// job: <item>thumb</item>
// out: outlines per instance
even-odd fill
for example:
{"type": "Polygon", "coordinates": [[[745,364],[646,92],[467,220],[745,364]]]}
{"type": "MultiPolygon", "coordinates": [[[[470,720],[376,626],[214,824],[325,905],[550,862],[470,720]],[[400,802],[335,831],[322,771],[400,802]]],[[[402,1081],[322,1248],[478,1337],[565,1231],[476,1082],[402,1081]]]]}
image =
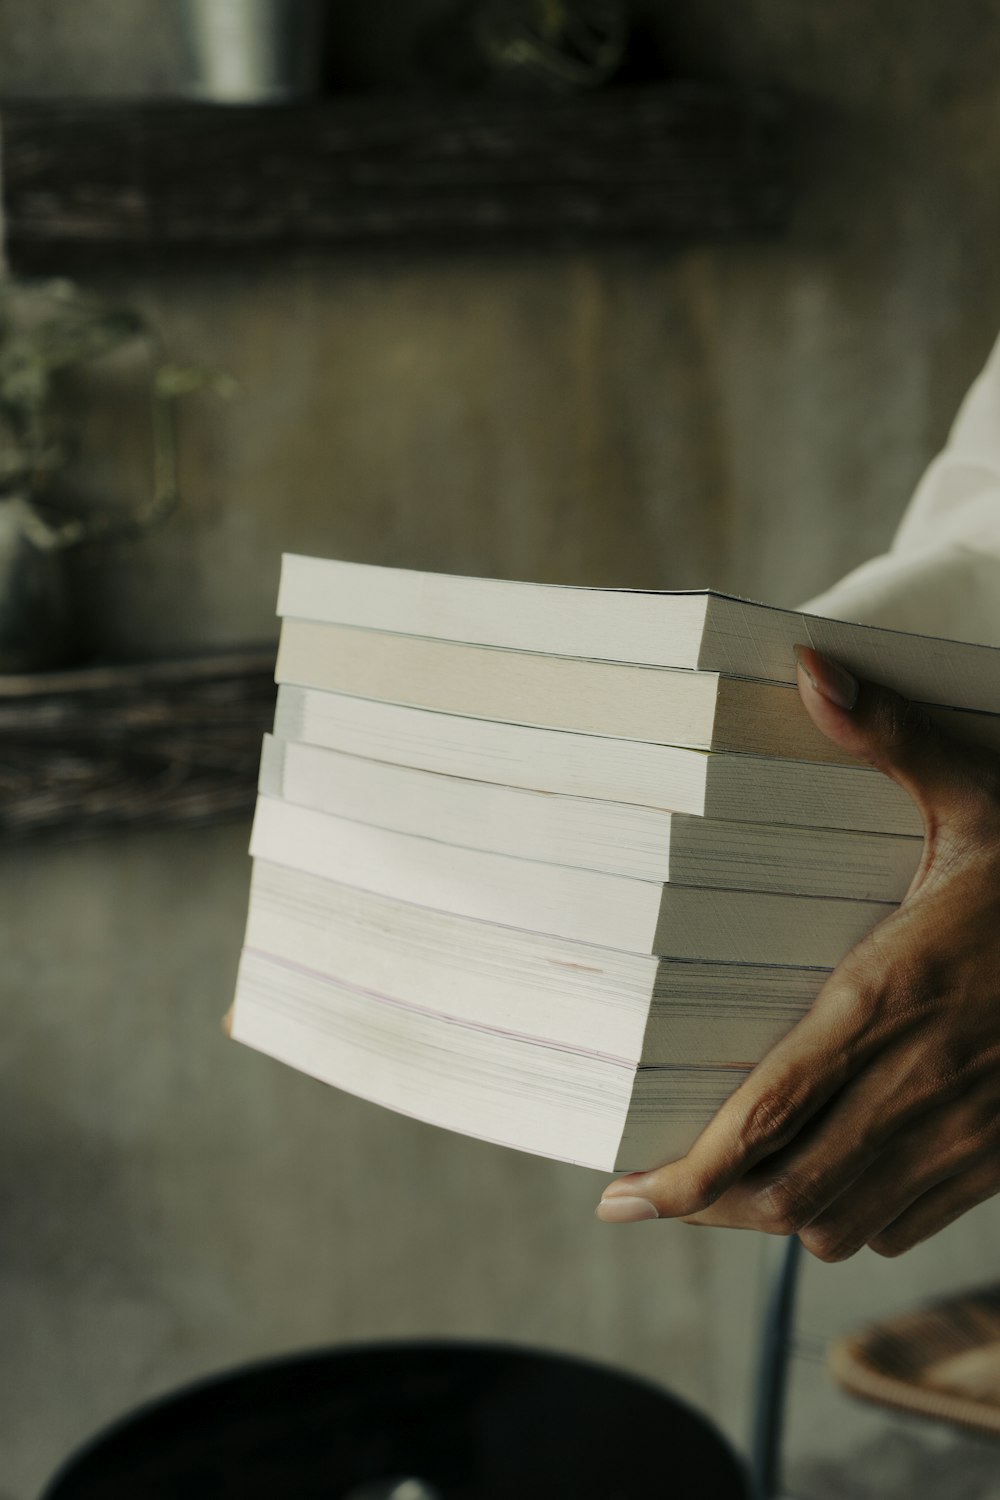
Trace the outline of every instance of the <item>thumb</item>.
{"type": "Polygon", "coordinates": [[[967,809],[970,788],[981,780],[985,756],[981,750],[965,746],[945,733],[923,707],[886,688],[856,678],[836,662],[805,645],[795,645],[799,691],[806,710],[819,730],[840,747],[893,778],[915,800],[929,828],[967,809]]]}

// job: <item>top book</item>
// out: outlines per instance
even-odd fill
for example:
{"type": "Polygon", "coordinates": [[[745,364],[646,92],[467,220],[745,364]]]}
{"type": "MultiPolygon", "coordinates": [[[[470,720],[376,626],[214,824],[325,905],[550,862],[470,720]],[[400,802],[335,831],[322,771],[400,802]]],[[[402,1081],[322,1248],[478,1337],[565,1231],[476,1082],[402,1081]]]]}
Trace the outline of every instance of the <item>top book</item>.
{"type": "Polygon", "coordinates": [[[994,713],[1000,708],[1000,648],[888,630],[774,608],[711,591],[661,592],[560,586],[474,578],[288,555],[284,556],[277,612],[283,617],[537,653],[705,671],[782,683],[795,681],[794,644],[805,643],[835,658],[856,675],[883,683],[918,701],[994,713]]]}

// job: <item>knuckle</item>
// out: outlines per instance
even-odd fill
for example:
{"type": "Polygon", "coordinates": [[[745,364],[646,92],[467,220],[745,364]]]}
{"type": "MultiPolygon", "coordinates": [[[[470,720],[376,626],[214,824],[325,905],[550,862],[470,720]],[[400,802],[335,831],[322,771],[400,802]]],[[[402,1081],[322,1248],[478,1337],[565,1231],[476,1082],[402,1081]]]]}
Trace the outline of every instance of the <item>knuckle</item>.
{"type": "Polygon", "coordinates": [[[904,1019],[900,1012],[900,1002],[908,987],[899,972],[899,960],[895,953],[887,952],[883,934],[876,928],[865,936],[843,961],[827,986],[830,1001],[842,1017],[849,1034],[850,1049],[855,1053],[862,1052],[882,1041],[900,1026],[904,1019]]]}
{"type": "Polygon", "coordinates": [[[764,1230],[775,1235],[788,1236],[798,1234],[815,1215],[815,1204],[809,1191],[794,1178],[782,1176],[763,1187],[758,1196],[758,1205],[764,1230]]]}
{"type": "Polygon", "coordinates": [[[755,1097],[745,1112],[739,1132],[741,1144],[745,1152],[752,1157],[774,1149],[785,1143],[793,1131],[798,1109],[798,1101],[789,1093],[774,1089],[769,1089],[755,1097]]]}
{"type": "Polygon", "coordinates": [[[818,1223],[808,1226],[801,1231],[799,1237],[805,1249],[817,1259],[830,1264],[844,1261],[858,1252],[865,1242],[864,1235],[851,1225],[832,1221],[827,1223],[818,1223]]]}
{"type": "Polygon", "coordinates": [[[893,1259],[899,1257],[912,1247],[913,1241],[900,1234],[895,1234],[890,1230],[886,1230],[869,1241],[867,1247],[882,1258],[893,1259]]]}

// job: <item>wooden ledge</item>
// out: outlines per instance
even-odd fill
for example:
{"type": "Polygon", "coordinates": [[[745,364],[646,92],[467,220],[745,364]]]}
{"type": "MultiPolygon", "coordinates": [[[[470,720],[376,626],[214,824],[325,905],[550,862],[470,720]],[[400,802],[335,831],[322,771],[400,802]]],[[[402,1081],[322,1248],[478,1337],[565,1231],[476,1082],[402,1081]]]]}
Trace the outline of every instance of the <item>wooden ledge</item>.
{"type": "Polygon", "coordinates": [[[39,836],[75,837],[125,826],[204,823],[249,816],[253,808],[262,735],[272,726],[275,696],[273,649],[162,662],[141,663],[0,678],[0,842],[39,836]]]}
{"type": "Polygon", "coordinates": [[[703,83],[611,88],[570,97],[360,95],[308,106],[234,108],[187,104],[11,104],[1,109],[7,230],[15,269],[27,268],[47,251],[74,248],[163,255],[172,251],[287,246],[458,245],[631,237],[657,240],[711,238],[772,232],[785,224],[790,204],[786,170],[787,111],[770,92],[739,92],[703,83]]]}

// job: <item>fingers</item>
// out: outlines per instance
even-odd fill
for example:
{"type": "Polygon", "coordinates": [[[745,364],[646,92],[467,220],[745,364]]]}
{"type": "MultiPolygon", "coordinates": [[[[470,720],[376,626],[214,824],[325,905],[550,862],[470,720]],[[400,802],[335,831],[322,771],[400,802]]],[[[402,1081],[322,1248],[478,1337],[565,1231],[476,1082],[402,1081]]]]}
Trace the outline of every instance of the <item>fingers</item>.
{"type": "Polygon", "coordinates": [[[789,1145],[881,1045],[883,1032],[880,1020],[868,1023],[873,1007],[847,975],[833,975],[806,1017],[771,1051],[714,1117],[685,1158],[654,1171],[624,1176],[607,1186],[597,1216],[608,1222],[624,1222],[623,1210],[611,1207],[613,1200],[626,1198],[652,1205],[658,1217],[690,1217],[705,1211],[754,1166],[789,1145]]]}
{"type": "MultiPolygon", "coordinates": [[[[897,1164],[901,1180],[908,1180],[928,1162],[928,1150],[940,1142],[927,1138],[927,1112],[944,1099],[927,1067],[924,1047],[905,1040],[870,1063],[786,1149],[768,1158],[722,1194],[716,1202],[687,1221],[722,1227],[755,1229],[777,1235],[799,1233],[829,1217],[839,1225],[843,1218],[843,1195],[851,1188],[850,1203],[859,1206],[859,1222],[868,1228],[858,1245],[888,1221],[868,1214],[862,1185],[869,1180],[873,1166],[888,1152],[897,1164]]],[[[963,1135],[971,1132],[971,1125],[962,1124],[963,1135]]],[[[915,1186],[911,1198],[924,1189],[915,1186]]],[[[962,1087],[957,1079],[952,1092],[962,1087]]]]}
{"type": "Polygon", "coordinates": [[[993,1158],[971,1170],[955,1176],[933,1188],[918,1198],[892,1222],[868,1241],[870,1248],[884,1257],[897,1257],[940,1231],[978,1205],[993,1197],[1000,1189],[1000,1164],[994,1152],[993,1158]]]}
{"type": "Polygon", "coordinates": [[[823,1261],[843,1261],[884,1232],[917,1201],[948,1180],[977,1171],[1000,1159],[1000,1133],[995,1082],[990,1079],[946,1104],[928,1108],[919,1090],[912,1094],[910,1109],[921,1113],[900,1128],[888,1131],[878,1145],[877,1127],[863,1148],[837,1156],[838,1138],[852,1139],[848,1107],[840,1102],[825,1120],[810,1148],[764,1164],[726,1194],[695,1222],[756,1229],[782,1234],[797,1233],[804,1247],[823,1261]]]}
{"type": "MultiPolygon", "coordinates": [[[[972,1080],[996,1075],[994,1009],[959,1002],[996,983],[995,849],[1000,849],[1000,760],[950,741],[920,708],[873,684],[861,683],[809,648],[799,648],[801,697],[818,727],[838,744],[896,779],[921,807],[928,835],[922,867],[901,910],[873,929],[831,976],[809,1013],[765,1058],[708,1125],[685,1158],[656,1170],[623,1177],[607,1187],[597,1216],[613,1223],[661,1216],[802,1235],[804,1243],[822,1258],[841,1259],[868,1241],[887,1254],[916,1241],[968,1206],[968,1192],[989,1196],[997,1186],[982,1181],[973,1131],[961,1123],[972,1080]],[[940,1135],[921,1121],[936,1118],[953,1127],[940,1135]]],[[[1000,1123],[989,1160],[1000,1156],[1000,1123]]],[[[998,1117],[990,1100],[986,1123],[998,1117]]]]}
{"type": "Polygon", "coordinates": [[[918,804],[929,827],[952,813],[965,812],[972,789],[980,784],[989,758],[978,748],[966,747],[943,732],[922,707],[879,685],[858,681],[836,663],[807,646],[796,646],[799,691],[805,708],[820,731],[844,749],[896,780],[918,804]]]}
{"type": "Polygon", "coordinates": [[[889,1141],[885,1152],[850,1185],[850,1191],[829,1205],[805,1229],[800,1237],[807,1250],[825,1261],[842,1261],[871,1243],[907,1214],[912,1205],[934,1193],[940,1185],[993,1169],[1000,1139],[993,1082],[951,1105],[933,1109],[889,1141]]]}
{"type": "MultiPolygon", "coordinates": [[[[925,1164],[939,1160],[947,1142],[968,1142],[997,1118],[988,1052],[976,1030],[971,1048],[941,1041],[936,1006],[929,1011],[910,980],[900,993],[892,934],[902,924],[905,951],[911,946],[909,926],[899,914],[882,925],[874,958],[868,938],[828,981],[809,1014],[778,1044],[716,1115],[685,1158],[655,1171],[622,1177],[606,1188],[597,1216],[610,1223],[647,1217],[680,1217],[692,1223],[751,1229],[782,1235],[801,1232],[828,1211],[835,1215],[816,1236],[825,1253],[842,1247],[825,1243],[828,1230],[838,1229],[848,1254],[854,1238],[859,1246],[887,1224],[862,1196],[855,1219],[844,1219],[842,1198],[853,1202],[853,1185],[867,1174],[884,1151],[898,1161],[897,1187],[915,1181],[910,1198],[933,1185],[920,1175],[925,1164]],[[948,1121],[949,1131],[917,1141],[915,1162],[905,1158],[909,1131],[931,1116],[948,1121]]],[[[888,1203],[894,1215],[903,1212],[909,1200],[895,1197],[888,1203]]]]}
{"type": "Polygon", "coordinates": [[[235,1006],[231,1005],[229,1009],[225,1014],[220,1023],[222,1031],[227,1038],[231,1038],[232,1033],[233,1019],[235,1006]]]}
{"type": "Polygon", "coordinates": [[[932,1164],[928,1154],[929,1140],[919,1145],[910,1142],[908,1149],[895,1151],[853,1185],[848,1201],[834,1205],[800,1232],[799,1237],[803,1247],[820,1260],[831,1264],[847,1260],[883,1233],[907,1212],[913,1203],[956,1176],[954,1168],[946,1159],[932,1164]]]}

